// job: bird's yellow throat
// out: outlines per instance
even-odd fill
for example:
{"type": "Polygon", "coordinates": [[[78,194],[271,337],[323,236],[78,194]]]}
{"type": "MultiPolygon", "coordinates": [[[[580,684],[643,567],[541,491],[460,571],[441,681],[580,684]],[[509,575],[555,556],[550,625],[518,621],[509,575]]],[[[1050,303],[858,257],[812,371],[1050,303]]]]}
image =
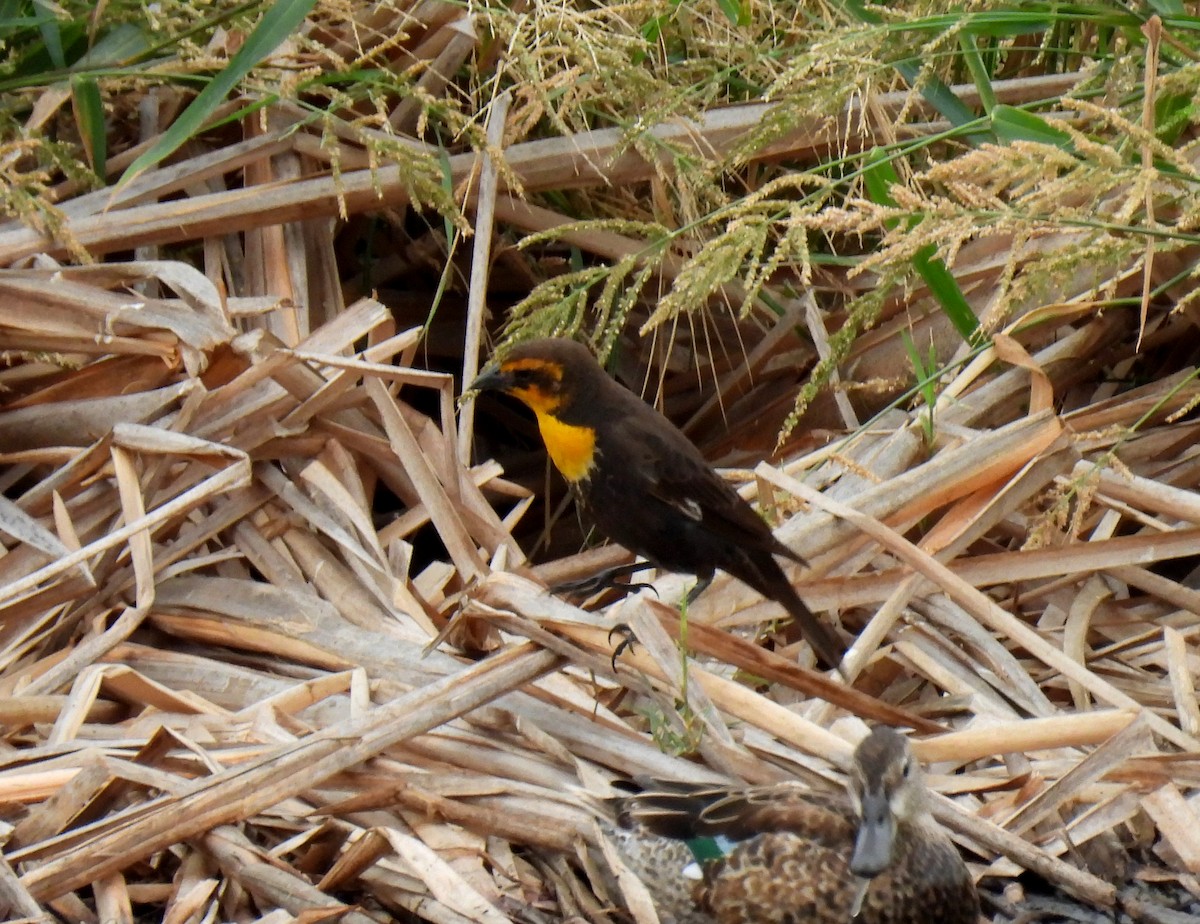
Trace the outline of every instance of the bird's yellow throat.
{"type": "Polygon", "coordinates": [[[595,463],[596,449],[596,434],[593,428],[564,423],[549,413],[534,408],[543,440],[549,454],[556,467],[569,482],[579,482],[588,477],[595,463]]]}

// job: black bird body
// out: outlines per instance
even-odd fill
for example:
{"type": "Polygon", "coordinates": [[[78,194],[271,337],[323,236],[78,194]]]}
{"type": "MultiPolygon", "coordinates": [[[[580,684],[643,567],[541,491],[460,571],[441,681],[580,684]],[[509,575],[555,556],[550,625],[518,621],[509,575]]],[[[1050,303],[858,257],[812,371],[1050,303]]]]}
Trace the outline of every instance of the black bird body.
{"type": "Polygon", "coordinates": [[[836,667],[844,648],[836,636],[807,609],[774,556],[804,561],[775,537],[764,520],[713,470],[693,443],[664,416],[608,376],[584,346],[566,339],[542,339],[515,346],[494,371],[479,377],[471,388],[495,390],[515,396],[534,411],[548,452],[601,533],[664,570],[693,574],[705,585],[719,568],[785,608],[821,659],[836,667]]]}

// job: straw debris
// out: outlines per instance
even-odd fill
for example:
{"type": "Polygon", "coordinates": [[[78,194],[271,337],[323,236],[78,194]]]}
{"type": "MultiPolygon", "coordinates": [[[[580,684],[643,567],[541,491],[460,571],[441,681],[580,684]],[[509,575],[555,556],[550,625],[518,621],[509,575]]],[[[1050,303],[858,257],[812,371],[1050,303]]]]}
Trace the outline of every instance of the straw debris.
{"type": "MultiPolygon", "coordinates": [[[[958,46],[954,31],[921,37],[876,25],[836,39],[837,10],[746,9],[747,24],[694,4],[460,6],[436,1],[359,7],[323,3],[184,147],[122,183],[95,190],[46,128],[75,92],[12,90],[27,138],[0,146],[7,223],[0,225],[0,727],[0,908],[10,921],[423,920],[441,924],[652,919],[646,895],[621,875],[596,819],[614,782],[637,776],[838,786],[864,722],[911,728],[943,821],[969,858],[991,919],[1185,921],[1200,913],[1200,599],[1193,570],[1200,545],[1194,332],[1194,143],[1174,144],[1090,92],[1102,78],[1087,67],[1020,68],[989,86],[993,106],[1060,98],[1039,114],[1071,141],[980,144],[924,162],[918,155],[951,128],[925,93],[933,68],[909,87],[884,60],[891,41],[936,60],[958,46]],[[778,609],[723,576],[680,618],[687,577],[655,575],[653,590],[578,606],[545,588],[626,557],[588,541],[536,453],[529,423],[498,403],[475,408],[476,428],[458,424],[460,390],[494,340],[542,331],[589,336],[621,379],[659,404],[724,466],[810,565],[794,575],[808,605],[856,638],[837,679],[814,670],[811,652],[778,630],[778,609]],[[831,150],[844,159],[913,142],[888,203],[823,168],[831,150]],[[936,251],[989,336],[966,345],[913,265],[936,251]],[[748,30],[805,46],[790,60],[748,52],[748,30]],[[916,355],[935,359],[924,389],[900,395],[916,355]],[[616,624],[629,625],[639,641],[614,662],[616,624]]],[[[113,181],[166,131],[188,98],[144,73],[119,89],[147,94],[140,134],[114,119],[104,172],[113,181]]],[[[227,63],[251,28],[235,18],[204,47],[180,43],[175,63],[186,72],[227,63]]],[[[1107,77],[1110,100],[1151,79],[1122,60],[1107,77]]],[[[190,22],[173,3],[154,26],[168,32],[190,22]]],[[[1036,44],[1005,46],[1016,63],[1051,53],[1036,44]]],[[[1195,85],[1184,64],[1165,84],[1177,94],[1195,85]]],[[[966,107],[982,102],[975,85],[949,87],[966,107]]],[[[105,86],[109,105],[133,113],[133,99],[105,86]]]]}

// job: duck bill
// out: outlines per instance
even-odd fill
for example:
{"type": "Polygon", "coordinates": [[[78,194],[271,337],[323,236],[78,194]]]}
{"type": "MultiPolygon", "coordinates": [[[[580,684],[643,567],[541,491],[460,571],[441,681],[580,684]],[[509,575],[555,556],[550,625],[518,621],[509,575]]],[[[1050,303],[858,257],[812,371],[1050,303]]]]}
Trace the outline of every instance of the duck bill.
{"type": "Polygon", "coordinates": [[[881,793],[863,793],[862,802],[862,817],[857,833],[849,869],[856,876],[868,879],[878,875],[890,865],[895,833],[895,822],[886,797],[881,793]]]}

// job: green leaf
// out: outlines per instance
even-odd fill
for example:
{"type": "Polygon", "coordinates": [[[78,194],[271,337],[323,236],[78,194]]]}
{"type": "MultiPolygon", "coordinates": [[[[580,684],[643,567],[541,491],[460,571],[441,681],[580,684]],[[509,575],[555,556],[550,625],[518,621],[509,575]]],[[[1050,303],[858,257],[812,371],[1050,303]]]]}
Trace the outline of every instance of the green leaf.
{"type": "Polygon", "coordinates": [[[132,23],[125,23],[118,26],[105,34],[74,63],[73,68],[79,70],[87,68],[108,67],[122,65],[134,60],[146,52],[150,46],[148,35],[142,27],[132,23]]]}
{"type": "Polygon", "coordinates": [[[103,179],[106,173],[107,145],[107,136],[102,99],[97,81],[93,77],[83,76],[74,76],[71,81],[72,100],[84,146],[91,166],[96,175],[103,179]]]}
{"type": "Polygon", "coordinates": [[[870,24],[879,24],[883,22],[882,16],[873,10],[867,8],[866,4],[858,0],[845,0],[843,6],[846,11],[852,14],[862,22],[870,24]]]}
{"type": "MultiPolygon", "coordinates": [[[[978,120],[976,114],[957,97],[945,83],[935,76],[921,80],[921,61],[911,58],[898,61],[893,66],[911,87],[920,87],[922,96],[945,118],[954,126],[962,126],[978,120]]],[[[844,9],[864,23],[875,25],[884,23],[882,16],[858,0],[845,0],[844,9]]],[[[970,132],[964,136],[973,144],[981,144],[992,140],[988,134],[983,132],[970,132]]]]}
{"type": "Polygon", "coordinates": [[[41,33],[45,49],[55,67],[62,70],[66,67],[66,60],[61,32],[50,3],[45,0],[34,0],[34,10],[39,29],[41,33]]]}
{"type": "Polygon", "coordinates": [[[1195,114],[1195,107],[1191,93],[1174,93],[1172,94],[1160,94],[1155,101],[1155,132],[1160,141],[1173,147],[1190,123],[1195,114]]]}
{"type": "Polygon", "coordinates": [[[926,399],[929,404],[927,388],[931,383],[931,373],[936,367],[936,356],[927,369],[925,361],[916,347],[910,329],[902,328],[900,334],[905,351],[914,370],[916,381],[916,387],[926,399]]]}
{"type": "MultiPolygon", "coordinates": [[[[979,322],[953,276],[940,258],[936,258],[936,245],[929,244],[919,250],[913,257],[913,266],[929,287],[931,292],[962,338],[969,343],[979,327],[979,322]]],[[[895,204],[890,192],[891,185],[899,183],[899,178],[889,153],[879,148],[875,148],[867,153],[863,176],[868,195],[872,201],[882,205],[891,206],[895,204]]],[[[919,218],[915,216],[908,221],[908,227],[913,228],[919,224],[919,218]]],[[[889,228],[896,227],[900,219],[889,219],[886,223],[889,228]]]]}
{"type": "MultiPolygon", "coordinates": [[[[867,153],[865,166],[862,173],[869,198],[875,203],[894,207],[895,203],[890,193],[891,186],[900,183],[898,174],[888,153],[877,147],[867,153]]],[[[894,228],[900,219],[887,219],[886,225],[890,228],[894,228]]]]}
{"type": "Polygon", "coordinates": [[[984,111],[990,114],[996,105],[996,99],[991,80],[979,51],[975,36],[969,32],[959,33],[959,45],[978,92],[984,111]]]}
{"type": "Polygon", "coordinates": [[[991,115],[993,128],[998,139],[1005,143],[1009,143],[1019,140],[1036,142],[1053,146],[1069,152],[1074,153],[1073,143],[1070,135],[1039,116],[1011,106],[1001,104],[994,107],[991,115]]]}
{"type": "Polygon", "coordinates": [[[1186,15],[1186,11],[1184,3],[1180,0],[1148,0],[1147,4],[1154,12],[1163,17],[1174,16],[1182,17],[1186,15]]]}
{"type": "MultiPolygon", "coordinates": [[[[920,81],[921,71],[919,64],[914,60],[899,61],[893,66],[910,86],[920,86],[922,96],[943,116],[955,126],[961,126],[977,120],[976,114],[958,98],[946,84],[936,77],[920,81]]],[[[975,141],[984,140],[984,136],[976,133],[975,141]]]]}
{"type": "Polygon", "coordinates": [[[663,26],[667,19],[665,15],[659,15],[651,18],[642,26],[640,31],[643,38],[649,43],[654,43],[658,41],[662,34],[663,26]]]}
{"type": "Polygon", "coordinates": [[[998,39],[1024,35],[1040,35],[1053,28],[1057,20],[1053,17],[1034,11],[1003,10],[970,15],[966,21],[966,31],[973,36],[982,36],[998,39]]]}
{"type": "Polygon", "coordinates": [[[737,0],[717,0],[719,6],[722,11],[730,23],[737,26],[745,26],[749,24],[750,20],[750,15],[745,5],[737,0]]]}
{"type": "Polygon", "coordinates": [[[936,245],[930,244],[918,251],[913,260],[914,266],[928,286],[942,309],[964,341],[971,342],[979,327],[979,322],[953,276],[941,259],[936,257],[936,245]]]}
{"type": "Polygon", "coordinates": [[[6,39],[12,34],[31,25],[31,20],[22,7],[22,0],[0,0],[0,39],[6,39]]]}
{"type": "Polygon", "coordinates": [[[269,6],[258,25],[232,59],[227,67],[216,75],[152,147],[135,160],[125,172],[118,185],[123,185],[168,156],[198,132],[209,117],[253,67],[270,55],[280,44],[298,28],[315,4],[316,0],[278,0],[269,6]]]}

